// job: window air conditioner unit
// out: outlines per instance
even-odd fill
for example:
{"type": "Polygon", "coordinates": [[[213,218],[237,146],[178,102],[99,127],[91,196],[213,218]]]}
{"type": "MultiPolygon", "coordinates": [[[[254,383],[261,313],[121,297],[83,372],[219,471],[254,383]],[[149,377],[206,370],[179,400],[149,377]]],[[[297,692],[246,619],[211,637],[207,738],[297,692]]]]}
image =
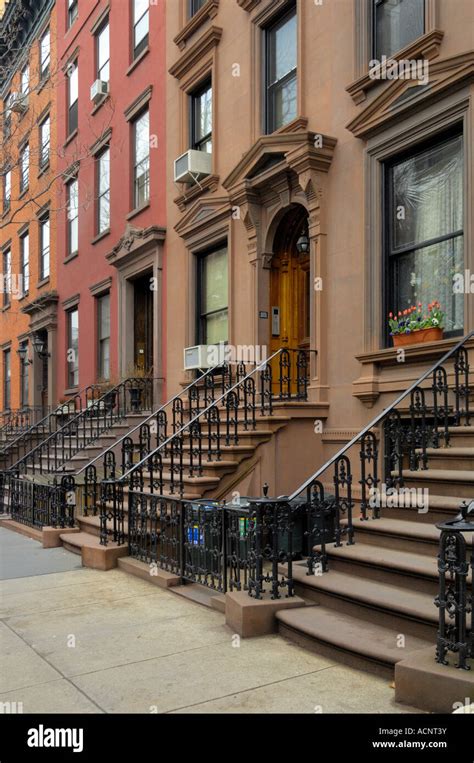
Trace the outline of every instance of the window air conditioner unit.
{"type": "Polygon", "coordinates": [[[27,108],[27,95],[23,93],[16,92],[11,95],[9,107],[10,106],[11,111],[16,113],[21,114],[25,112],[27,108]]]}
{"type": "Polygon", "coordinates": [[[108,94],[109,88],[108,82],[97,79],[91,86],[90,95],[91,101],[96,105],[102,101],[108,94]]]}
{"type": "Polygon", "coordinates": [[[174,165],[174,181],[178,183],[187,183],[194,182],[211,174],[212,166],[212,154],[202,151],[190,149],[175,160],[174,165]]]}
{"type": "Polygon", "coordinates": [[[216,345],[200,345],[189,347],[184,349],[184,370],[192,370],[207,369],[224,364],[225,360],[226,344],[218,344],[216,345]]]}

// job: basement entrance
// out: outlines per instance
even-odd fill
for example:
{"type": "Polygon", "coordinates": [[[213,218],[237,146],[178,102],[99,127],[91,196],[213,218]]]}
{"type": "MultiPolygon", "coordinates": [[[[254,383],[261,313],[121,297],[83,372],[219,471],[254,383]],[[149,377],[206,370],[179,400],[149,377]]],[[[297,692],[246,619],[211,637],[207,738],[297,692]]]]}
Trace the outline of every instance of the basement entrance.
{"type": "Polygon", "coordinates": [[[133,284],[134,290],[134,363],[136,372],[147,374],[153,372],[153,307],[152,272],[135,280],[133,284]]]}

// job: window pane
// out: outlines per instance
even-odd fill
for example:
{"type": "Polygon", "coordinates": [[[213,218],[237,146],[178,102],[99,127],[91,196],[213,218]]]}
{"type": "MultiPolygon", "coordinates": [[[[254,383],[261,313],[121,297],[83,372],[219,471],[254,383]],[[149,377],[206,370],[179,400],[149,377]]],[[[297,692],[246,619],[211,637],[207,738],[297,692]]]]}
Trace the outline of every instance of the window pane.
{"type": "Polygon", "coordinates": [[[398,164],[393,168],[392,181],[392,190],[394,202],[393,243],[394,248],[410,246],[463,229],[463,164],[462,137],[461,136],[434,147],[398,164]]]}
{"type": "Polygon", "coordinates": [[[212,132],[212,87],[210,87],[201,94],[194,97],[194,116],[195,122],[194,126],[195,134],[194,143],[197,144],[204,137],[212,132]]]}
{"type": "Polygon", "coordinates": [[[110,47],[109,28],[109,24],[106,25],[99,34],[97,40],[98,71],[99,79],[105,81],[109,81],[109,69],[110,47]]]}
{"type": "Polygon", "coordinates": [[[297,67],[297,23],[296,12],[291,17],[284,20],[269,31],[269,52],[270,56],[269,65],[269,85],[280,80],[297,67]]]}
{"type": "Polygon", "coordinates": [[[424,0],[385,0],[374,3],[375,21],[375,56],[380,59],[381,55],[391,56],[424,33],[424,0]]]}
{"type": "Polygon", "coordinates": [[[398,295],[398,305],[394,306],[397,310],[403,310],[418,302],[422,302],[425,308],[433,300],[438,300],[446,314],[446,331],[463,330],[463,317],[464,295],[454,293],[453,286],[453,279],[455,274],[464,273],[464,260],[463,235],[450,240],[396,257],[393,275],[398,295]]]}
{"type": "Polygon", "coordinates": [[[148,157],[150,148],[149,139],[149,113],[147,110],[135,123],[135,163],[138,164],[144,159],[148,157]]]}
{"type": "Polygon", "coordinates": [[[23,236],[21,240],[22,272],[22,293],[27,294],[29,290],[29,234],[23,236]]]}
{"type": "Polygon", "coordinates": [[[49,67],[50,59],[50,31],[48,30],[42,38],[40,44],[41,66],[41,73],[46,73],[49,67]]]}
{"type": "Polygon", "coordinates": [[[75,103],[78,98],[78,67],[75,63],[71,68],[69,75],[69,86],[68,90],[69,94],[69,106],[75,103]]]}
{"type": "Polygon", "coordinates": [[[79,363],[78,348],[79,334],[78,311],[74,310],[68,313],[68,358],[68,370],[69,386],[77,386],[79,381],[79,363]]]}
{"type": "Polygon", "coordinates": [[[227,307],[228,303],[228,265],[227,250],[223,249],[205,256],[202,260],[202,313],[206,313],[227,307]]]}
{"type": "Polygon", "coordinates": [[[42,279],[47,278],[50,274],[50,223],[49,218],[41,222],[41,267],[40,278],[42,279]]]}
{"type": "Polygon", "coordinates": [[[136,23],[145,13],[148,9],[149,4],[149,0],[134,0],[134,22],[136,23]]]}
{"type": "Polygon", "coordinates": [[[43,167],[49,161],[50,141],[50,118],[48,117],[42,124],[40,129],[41,131],[41,144],[40,163],[43,167]]]}
{"type": "Polygon", "coordinates": [[[297,81],[296,76],[291,79],[286,81],[284,84],[275,86],[273,97],[274,101],[273,107],[274,113],[274,120],[273,129],[277,129],[295,119],[297,115],[297,81]]]}
{"type": "Polygon", "coordinates": [[[27,66],[23,69],[21,77],[21,90],[22,94],[27,94],[29,90],[29,66],[27,66]]]}
{"type": "Polygon", "coordinates": [[[206,320],[206,331],[205,342],[208,344],[217,344],[221,342],[227,342],[228,338],[228,315],[227,310],[214,315],[208,316],[206,320]]]}

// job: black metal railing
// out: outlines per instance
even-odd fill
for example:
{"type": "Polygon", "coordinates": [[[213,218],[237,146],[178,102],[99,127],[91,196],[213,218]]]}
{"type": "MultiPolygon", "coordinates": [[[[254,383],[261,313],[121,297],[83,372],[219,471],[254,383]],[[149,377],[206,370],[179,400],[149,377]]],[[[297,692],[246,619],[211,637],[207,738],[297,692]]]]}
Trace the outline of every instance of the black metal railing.
{"type": "Polygon", "coordinates": [[[0,413],[0,446],[4,443],[8,443],[11,439],[27,430],[39,421],[44,417],[44,408],[40,407],[31,407],[27,406],[20,409],[7,410],[0,413]]]}
{"type": "Polygon", "coordinates": [[[414,489],[405,487],[413,473],[429,467],[429,450],[449,445],[452,429],[464,425],[469,426],[473,417],[470,407],[471,383],[467,344],[474,336],[473,330],[447,352],[345,445],[289,496],[290,500],[305,497],[309,519],[307,533],[311,551],[308,560],[308,575],[318,566],[324,572],[328,570],[327,544],[331,542],[340,547],[344,540],[349,546],[355,542],[353,519],[358,505],[358,515],[362,521],[380,518],[386,491],[411,499],[414,489]],[[453,362],[452,368],[447,367],[448,360],[453,362]]]}
{"type": "Polygon", "coordinates": [[[288,597],[293,595],[291,568],[293,559],[298,557],[298,550],[293,549],[293,532],[300,518],[300,508],[285,500],[247,499],[240,506],[207,500],[191,501],[133,491],[128,506],[128,534],[129,552],[132,557],[149,564],[151,575],[154,568],[175,574],[185,581],[198,583],[218,592],[247,591],[250,596],[259,599],[267,592],[273,600],[280,598],[283,590],[288,597]],[[279,575],[278,566],[285,562],[290,568],[289,576],[279,575]]]}
{"type": "Polygon", "coordinates": [[[66,528],[73,527],[75,523],[75,484],[73,476],[63,476],[59,482],[56,481],[52,484],[40,484],[22,478],[10,471],[0,472],[0,515],[8,515],[11,519],[34,528],[41,528],[48,526],[59,528],[66,528]]]}
{"type": "Polygon", "coordinates": [[[467,543],[464,535],[474,533],[474,501],[462,505],[460,515],[453,521],[444,522],[437,525],[441,532],[438,561],[439,581],[439,593],[434,602],[439,610],[439,623],[436,653],[436,661],[444,665],[448,665],[448,653],[458,654],[457,668],[470,670],[469,660],[474,658],[474,545],[467,543]]]}
{"type": "Polygon", "coordinates": [[[110,514],[109,507],[104,504],[100,484],[104,480],[106,494],[110,497],[111,486],[118,481],[131,490],[162,494],[167,486],[170,495],[183,496],[187,477],[201,477],[207,463],[221,461],[225,448],[239,445],[243,433],[256,430],[258,417],[273,416],[274,404],[278,401],[307,400],[311,351],[286,349],[277,350],[269,359],[259,364],[242,362],[222,364],[193,382],[185,390],[159,409],[152,417],[122,439],[118,453],[116,447],[109,448],[101,457],[102,463],[92,462],[84,469],[84,490],[85,512],[110,514]]]}
{"type": "Polygon", "coordinates": [[[143,412],[152,409],[153,393],[153,380],[146,378],[129,378],[98,397],[88,400],[85,408],[34,448],[13,464],[12,468],[22,474],[50,474],[59,471],[75,454],[94,441],[114,424],[123,420],[130,414],[143,412]]]}
{"type": "Polygon", "coordinates": [[[6,468],[8,460],[17,462],[36,446],[39,441],[44,439],[63,426],[70,419],[83,410],[83,398],[85,407],[97,397],[100,387],[96,385],[88,385],[67,400],[61,403],[46,415],[20,431],[17,435],[9,439],[7,443],[0,449],[0,468],[6,468]]]}

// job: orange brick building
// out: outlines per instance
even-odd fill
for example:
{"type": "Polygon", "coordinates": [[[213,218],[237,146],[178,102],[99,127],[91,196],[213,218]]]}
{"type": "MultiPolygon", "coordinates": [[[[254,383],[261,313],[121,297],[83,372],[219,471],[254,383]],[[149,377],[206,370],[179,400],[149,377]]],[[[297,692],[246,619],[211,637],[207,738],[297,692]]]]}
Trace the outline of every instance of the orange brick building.
{"type": "Polygon", "coordinates": [[[53,0],[31,0],[21,3],[11,0],[5,4],[0,37],[0,60],[3,77],[0,81],[1,127],[0,140],[0,179],[1,183],[0,222],[1,291],[0,296],[0,410],[32,408],[37,416],[56,402],[55,381],[53,367],[56,350],[56,235],[54,222],[56,209],[56,112],[55,95],[58,73],[56,62],[56,28],[55,5],[53,0]]]}

